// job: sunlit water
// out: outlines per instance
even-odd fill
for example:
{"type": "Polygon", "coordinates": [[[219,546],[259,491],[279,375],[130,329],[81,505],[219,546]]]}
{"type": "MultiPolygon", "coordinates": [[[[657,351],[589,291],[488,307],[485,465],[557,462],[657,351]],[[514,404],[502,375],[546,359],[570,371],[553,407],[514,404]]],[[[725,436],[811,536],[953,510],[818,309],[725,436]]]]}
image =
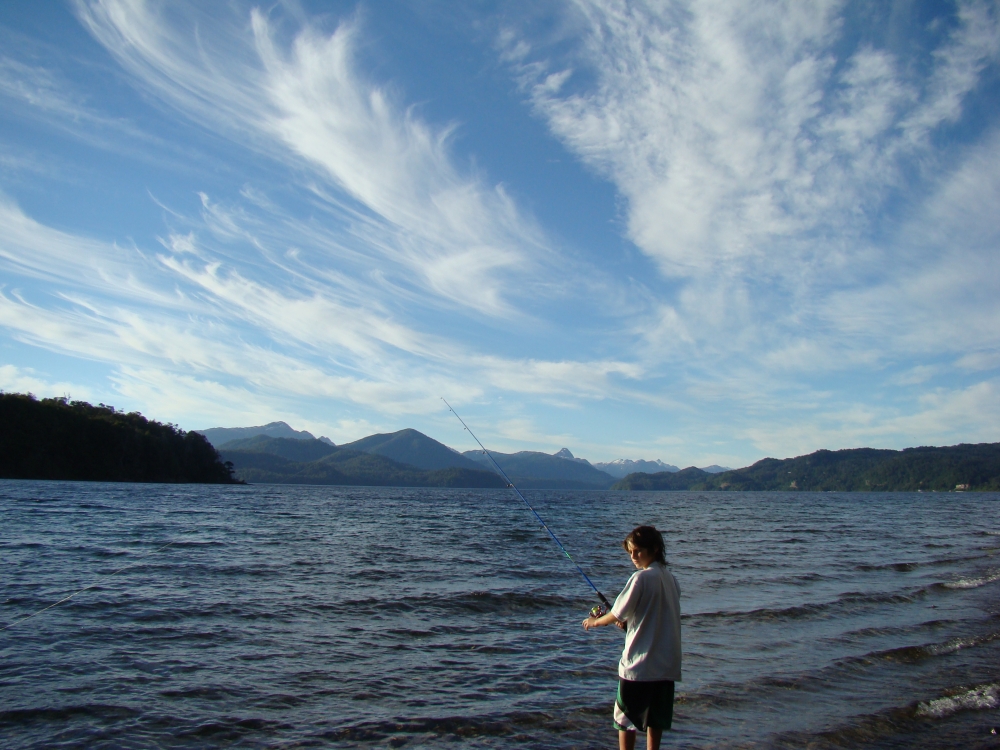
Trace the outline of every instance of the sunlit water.
{"type": "MultiPolygon", "coordinates": [[[[0,635],[0,744],[4,747],[498,747],[597,748],[617,745],[610,717],[622,634],[612,627],[586,633],[579,624],[593,603],[588,586],[509,491],[262,486],[227,487],[2,481],[0,489],[0,623],[11,623],[173,541],[132,568],[0,635]]],[[[619,540],[638,523],[652,523],[665,531],[669,562],[682,587],[684,675],[667,746],[691,748],[1000,747],[1000,652],[1000,494],[626,493],[539,491],[527,495],[603,592],[613,598],[632,571],[619,540]]]]}

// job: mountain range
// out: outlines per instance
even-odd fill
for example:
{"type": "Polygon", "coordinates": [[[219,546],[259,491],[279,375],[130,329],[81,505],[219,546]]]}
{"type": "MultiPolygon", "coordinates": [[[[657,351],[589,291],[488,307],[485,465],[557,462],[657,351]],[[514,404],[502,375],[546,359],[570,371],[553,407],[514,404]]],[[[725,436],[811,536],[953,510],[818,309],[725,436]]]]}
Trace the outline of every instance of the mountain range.
{"type": "MultiPolygon", "coordinates": [[[[112,481],[201,482],[249,482],[386,486],[502,488],[506,483],[483,451],[458,452],[413,429],[374,435],[341,446],[278,422],[252,428],[219,428],[188,432],[107,406],[63,399],[36,400],[31,394],[0,394],[0,478],[112,481]]],[[[907,491],[1000,490],[1000,443],[918,448],[897,451],[865,448],[817,452],[783,460],[767,458],[739,470],[716,467],[679,469],[661,462],[621,460],[595,466],[564,448],[554,454],[531,451],[491,454],[518,487],[543,489],[773,491],[907,491]],[[651,473],[634,471],[618,479],[601,466],[617,471],[637,467],[662,469],[651,473]]]]}
{"type": "MultiPolygon", "coordinates": [[[[465,487],[502,487],[506,484],[482,451],[469,451],[462,454],[415,430],[405,429],[394,433],[378,434],[338,446],[314,438],[294,437],[274,437],[264,434],[229,441],[217,446],[222,459],[233,464],[235,477],[243,481],[259,483],[286,483],[465,487]]],[[[525,451],[514,454],[493,454],[510,479],[520,488],[608,489],[616,478],[596,469],[587,462],[538,452],[525,451]]]]}
{"type": "MultiPolygon", "coordinates": [[[[276,438],[261,434],[253,437],[229,441],[218,448],[223,461],[232,463],[235,478],[252,483],[300,484],[322,484],[367,486],[455,487],[486,488],[502,488],[506,484],[496,473],[484,470],[472,463],[472,468],[462,465],[462,457],[449,467],[436,460],[434,445],[413,446],[413,439],[399,441],[400,453],[418,461],[420,465],[400,461],[383,454],[353,449],[347,446],[337,446],[312,438],[276,438]]],[[[424,436],[426,442],[440,444],[424,436]]]]}
{"type": "Polygon", "coordinates": [[[425,470],[433,470],[449,468],[461,468],[475,470],[483,470],[482,466],[477,462],[467,458],[458,452],[427,436],[413,429],[404,429],[393,433],[375,434],[339,447],[386,457],[405,464],[409,464],[425,470]]]}
{"type": "Polygon", "coordinates": [[[596,462],[591,464],[596,468],[615,477],[620,478],[632,473],[644,473],[673,472],[679,471],[679,467],[664,462],[658,459],[654,461],[623,459],[618,459],[610,462],[596,462]]]}
{"type": "MultiPolygon", "coordinates": [[[[719,466],[678,468],[660,461],[621,460],[593,465],[564,448],[554,454],[531,451],[492,454],[512,482],[522,489],[661,490],[757,491],[762,490],[855,491],[1000,489],[1000,443],[943,447],[921,447],[899,451],[863,448],[835,451],[821,450],[807,455],[783,460],[768,458],[736,471],[719,466]]],[[[270,430],[272,436],[262,432],[253,437],[229,441],[217,446],[224,460],[232,462],[236,479],[254,482],[467,487],[502,487],[504,483],[482,450],[459,452],[413,429],[373,435],[338,447],[278,422],[259,428],[235,428],[241,430],[270,430]],[[272,437],[277,432],[291,437],[272,437]]],[[[216,428],[200,432],[212,437],[229,435],[216,428]]]]}
{"type": "MultiPolygon", "coordinates": [[[[537,489],[608,489],[615,481],[615,477],[596,468],[585,460],[576,458],[565,448],[554,454],[531,451],[523,451],[511,454],[507,454],[491,451],[494,458],[515,485],[522,488],[537,489]]],[[[462,455],[484,467],[492,468],[492,461],[479,449],[478,451],[467,451],[462,455]]]]}
{"type": "MultiPolygon", "coordinates": [[[[494,453],[503,469],[516,485],[528,488],[606,489],[617,480],[636,472],[654,473],[663,471],[676,472],[678,467],[659,461],[620,459],[606,463],[591,463],[585,459],[575,457],[566,447],[554,454],[526,451],[510,454],[494,453]]],[[[402,464],[428,471],[450,468],[494,471],[492,464],[480,451],[467,451],[463,454],[413,429],[404,429],[396,432],[375,434],[338,447],[345,449],[385,457],[402,464]]],[[[226,448],[232,452],[234,441],[250,439],[262,435],[274,438],[308,441],[317,440],[311,433],[294,429],[282,420],[260,426],[231,428],[217,427],[194,431],[203,435],[218,449],[226,448]]],[[[708,473],[723,472],[728,468],[713,465],[702,469],[708,473]]],[[[319,437],[319,441],[331,446],[335,445],[328,437],[319,437]]],[[[241,456],[244,463],[249,459],[241,456]]]]}
{"type": "Polygon", "coordinates": [[[749,467],[713,474],[691,467],[678,472],[663,472],[652,474],[630,474],[611,487],[618,490],[703,490],[744,491],[778,490],[795,491],[915,491],[1000,490],[1000,443],[939,447],[916,447],[899,451],[864,448],[833,451],[822,450],[803,456],[781,460],[767,457],[749,467]]]}
{"type": "MultiPolygon", "coordinates": [[[[585,459],[575,457],[566,447],[554,454],[554,456],[588,464],[601,471],[615,477],[621,478],[633,473],[640,473],[676,472],[680,470],[677,466],[666,463],[658,459],[653,461],[642,460],[620,459],[609,462],[597,462],[591,463],[585,459]]],[[[699,469],[707,473],[718,473],[731,470],[729,468],[716,465],[712,465],[699,469]]]]}
{"type": "MultiPolygon", "coordinates": [[[[318,439],[307,431],[296,431],[286,423],[282,421],[275,421],[262,426],[229,428],[219,427],[193,431],[204,436],[211,444],[217,448],[226,443],[235,440],[251,438],[260,435],[265,435],[269,437],[308,440],[318,439]]],[[[334,444],[328,437],[320,437],[319,440],[332,445],[334,444]]]]}

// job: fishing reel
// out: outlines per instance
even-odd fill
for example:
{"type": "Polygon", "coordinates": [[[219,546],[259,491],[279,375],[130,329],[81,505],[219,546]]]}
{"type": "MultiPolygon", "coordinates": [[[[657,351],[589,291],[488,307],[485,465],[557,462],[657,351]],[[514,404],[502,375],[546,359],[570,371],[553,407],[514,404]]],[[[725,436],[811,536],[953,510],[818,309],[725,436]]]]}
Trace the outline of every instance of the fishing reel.
{"type": "Polygon", "coordinates": [[[609,611],[609,607],[602,603],[594,606],[590,611],[590,616],[597,618],[601,617],[609,611]]]}

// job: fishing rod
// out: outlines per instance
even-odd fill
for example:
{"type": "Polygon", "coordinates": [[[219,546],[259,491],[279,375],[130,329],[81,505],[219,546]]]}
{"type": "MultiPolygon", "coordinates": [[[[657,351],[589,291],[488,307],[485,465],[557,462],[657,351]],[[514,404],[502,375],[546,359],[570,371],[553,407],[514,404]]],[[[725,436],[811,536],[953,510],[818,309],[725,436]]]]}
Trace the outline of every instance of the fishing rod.
{"type": "Polygon", "coordinates": [[[573,558],[553,532],[503,470],[492,455],[447,401],[442,396],[441,400],[463,425],[480,447],[506,482],[508,487],[513,490],[535,517],[566,557],[576,568],[596,594],[601,603],[591,609],[591,616],[600,617],[611,609],[611,604],[591,580],[587,574],[573,558]]]}

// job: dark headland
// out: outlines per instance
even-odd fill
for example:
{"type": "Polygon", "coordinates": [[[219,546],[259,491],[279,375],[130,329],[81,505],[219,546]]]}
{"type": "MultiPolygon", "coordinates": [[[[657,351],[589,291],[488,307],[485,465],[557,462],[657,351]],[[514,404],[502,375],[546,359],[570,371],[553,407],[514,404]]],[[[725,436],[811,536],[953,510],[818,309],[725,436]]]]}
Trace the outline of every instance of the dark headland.
{"type": "Polygon", "coordinates": [[[202,435],[148,419],[138,413],[124,413],[112,407],[59,398],[37,399],[30,395],[0,393],[0,477],[20,479],[182,483],[231,483],[235,481],[215,449],[202,435]]]}

